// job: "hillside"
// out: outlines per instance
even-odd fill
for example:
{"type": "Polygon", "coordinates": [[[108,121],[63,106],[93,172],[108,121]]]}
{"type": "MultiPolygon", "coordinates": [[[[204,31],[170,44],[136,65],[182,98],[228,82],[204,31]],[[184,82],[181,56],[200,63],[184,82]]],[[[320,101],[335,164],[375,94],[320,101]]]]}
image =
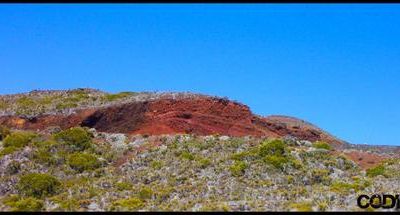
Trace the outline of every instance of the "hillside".
{"type": "Polygon", "coordinates": [[[232,136],[245,136],[250,135],[255,136],[278,137],[291,136],[301,139],[312,141],[322,140],[337,146],[345,143],[317,127],[298,119],[293,118],[272,116],[268,117],[261,117],[253,114],[246,105],[223,98],[187,93],[131,93],[127,92],[116,94],[108,94],[94,89],[79,89],[67,91],[34,91],[30,93],[4,96],[0,96],[0,123],[12,128],[42,130],[52,126],[58,126],[63,129],[76,126],[95,128],[99,131],[132,134],[146,134],[150,135],[171,134],[186,134],[209,135],[218,134],[232,136]]]}
{"type": "Polygon", "coordinates": [[[138,93],[128,92],[111,94],[91,89],[78,89],[61,91],[34,91],[29,93],[0,96],[0,203],[0,211],[137,211],[278,211],[303,210],[310,211],[363,210],[357,207],[356,199],[361,194],[399,192],[400,147],[395,147],[354,145],[339,139],[311,123],[293,117],[273,115],[264,117],[253,114],[246,105],[224,98],[188,93],[138,93]]]}

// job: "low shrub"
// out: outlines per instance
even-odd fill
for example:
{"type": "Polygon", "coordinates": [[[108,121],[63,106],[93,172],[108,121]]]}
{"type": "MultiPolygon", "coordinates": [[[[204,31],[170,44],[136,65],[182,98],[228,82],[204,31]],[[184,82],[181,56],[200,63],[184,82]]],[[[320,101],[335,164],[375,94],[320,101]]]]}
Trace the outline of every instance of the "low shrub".
{"type": "Polygon", "coordinates": [[[6,128],[8,127],[2,126],[0,124],[0,141],[1,141],[9,135],[11,134],[11,133],[10,129],[6,128]]]}
{"type": "Polygon", "coordinates": [[[153,191],[148,187],[144,187],[139,191],[139,195],[140,199],[144,199],[143,200],[147,199],[151,199],[152,195],[153,195],[153,191]]]}
{"type": "Polygon", "coordinates": [[[91,154],[83,153],[78,152],[70,155],[67,160],[68,165],[73,169],[79,172],[82,172],[88,170],[93,170],[99,167],[100,167],[100,163],[97,158],[97,157],[91,154]]]}
{"type": "Polygon", "coordinates": [[[371,177],[375,177],[379,175],[385,175],[385,167],[383,165],[379,165],[377,166],[369,169],[368,168],[366,172],[367,176],[371,177]]]}
{"type": "Polygon", "coordinates": [[[202,158],[197,162],[199,162],[199,166],[202,168],[206,168],[207,166],[211,165],[211,160],[207,158],[202,158]]]}
{"type": "Polygon", "coordinates": [[[21,148],[13,147],[15,146],[11,146],[3,148],[0,152],[0,157],[2,157],[2,156],[14,153],[14,152],[19,150],[21,148]]]}
{"type": "Polygon", "coordinates": [[[4,147],[12,147],[21,148],[27,145],[31,142],[32,139],[36,137],[36,134],[30,132],[22,131],[17,131],[19,132],[14,132],[10,134],[4,139],[3,143],[4,147]]]}
{"type": "Polygon", "coordinates": [[[116,186],[117,190],[122,191],[127,190],[131,190],[133,186],[132,185],[132,184],[124,182],[119,182],[115,184],[117,185],[116,186]]]}
{"type": "Polygon", "coordinates": [[[130,198],[118,200],[113,202],[111,207],[110,210],[115,211],[135,211],[140,209],[144,207],[144,203],[141,199],[134,197],[132,197],[130,198]]]}
{"type": "Polygon", "coordinates": [[[110,101],[110,102],[113,101],[125,98],[136,94],[133,92],[119,92],[121,93],[113,94],[108,94],[104,96],[105,100],[110,101]]]}
{"type": "Polygon", "coordinates": [[[151,163],[151,167],[158,170],[159,168],[160,170],[162,166],[162,162],[160,161],[152,161],[151,163]]]}
{"type": "Polygon", "coordinates": [[[262,157],[269,155],[274,155],[281,156],[285,154],[286,148],[285,142],[279,139],[273,139],[275,140],[268,141],[264,141],[261,145],[259,149],[259,155],[262,157]]]}
{"type": "Polygon", "coordinates": [[[285,165],[289,163],[290,160],[286,157],[285,156],[273,155],[268,155],[264,157],[264,162],[273,166],[278,169],[283,169],[285,165]]]}
{"type": "Polygon", "coordinates": [[[240,176],[244,175],[245,171],[246,167],[247,169],[247,164],[245,162],[241,161],[235,161],[233,165],[231,167],[230,165],[230,170],[233,176],[240,176]]]}
{"type": "Polygon", "coordinates": [[[91,135],[86,129],[79,127],[74,127],[60,132],[54,135],[54,137],[57,141],[62,143],[67,146],[69,150],[76,151],[82,151],[91,147],[92,142],[91,141],[91,135]]]}
{"type": "Polygon", "coordinates": [[[321,141],[317,141],[313,143],[313,147],[319,149],[321,149],[332,150],[332,146],[325,142],[321,141]]]}
{"type": "Polygon", "coordinates": [[[17,185],[17,188],[20,193],[26,196],[37,197],[35,198],[40,198],[53,195],[57,193],[61,185],[61,184],[58,179],[48,174],[34,173],[30,173],[20,177],[20,180],[17,185]]]}
{"type": "Polygon", "coordinates": [[[12,209],[14,211],[40,211],[43,209],[44,203],[42,200],[31,197],[27,197],[29,198],[24,198],[14,203],[12,209]]]}
{"type": "Polygon", "coordinates": [[[184,159],[190,160],[194,160],[195,156],[194,158],[194,155],[189,152],[184,151],[184,152],[181,153],[180,157],[184,159]]]}

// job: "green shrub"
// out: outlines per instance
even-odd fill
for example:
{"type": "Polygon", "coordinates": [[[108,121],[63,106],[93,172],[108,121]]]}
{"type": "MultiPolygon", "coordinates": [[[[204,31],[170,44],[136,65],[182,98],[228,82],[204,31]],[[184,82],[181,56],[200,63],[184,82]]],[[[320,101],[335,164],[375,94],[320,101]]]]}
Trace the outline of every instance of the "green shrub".
{"type": "Polygon", "coordinates": [[[78,152],[78,153],[71,154],[68,158],[67,162],[70,167],[75,170],[79,172],[82,172],[86,170],[93,170],[99,167],[100,167],[100,163],[96,157],[97,156],[91,155],[93,154],[82,153],[78,152]]]}
{"type": "Polygon", "coordinates": [[[5,155],[14,153],[14,152],[19,150],[21,148],[13,147],[15,146],[11,146],[3,148],[0,152],[0,157],[4,156],[5,155]]]}
{"type": "Polygon", "coordinates": [[[141,199],[133,197],[130,197],[132,198],[118,200],[113,202],[111,207],[110,210],[115,211],[135,211],[140,209],[144,207],[144,203],[141,199]]]}
{"type": "Polygon", "coordinates": [[[57,193],[59,189],[61,184],[58,179],[52,176],[47,174],[35,173],[30,173],[20,177],[20,180],[17,185],[17,188],[20,193],[26,196],[30,196],[38,198],[47,197],[45,196],[50,196],[57,193]]]}
{"type": "Polygon", "coordinates": [[[201,168],[205,168],[211,164],[211,160],[207,158],[203,158],[198,161],[201,168]]]}
{"type": "Polygon", "coordinates": [[[34,152],[33,157],[33,159],[39,163],[49,165],[55,165],[57,163],[57,159],[55,158],[51,152],[44,149],[39,149],[38,151],[34,152]]]}
{"type": "Polygon", "coordinates": [[[36,104],[36,103],[33,99],[26,96],[19,98],[16,102],[16,104],[20,107],[18,108],[23,108],[23,109],[27,108],[31,108],[37,105],[36,104]]]}
{"type": "Polygon", "coordinates": [[[12,210],[15,211],[40,211],[43,209],[44,203],[43,201],[32,197],[27,197],[29,198],[24,198],[14,203],[13,206],[12,210]]]}
{"type": "Polygon", "coordinates": [[[36,137],[36,135],[34,133],[22,131],[18,131],[20,132],[16,132],[12,133],[5,138],[3,142],[4,147],[8,147],[13,146],[11,147],[21,148],[29,144],[34,137],[36,137]]]}
{"type": "Polygon", "coordinates": [[[289,207],[291,208],[289,209],[293,209],[300,212],[312,211],[312,203],[310,202],[302,202],[298,203],[291,203],[289,207]]]}
{"type": "Polygon", "coordinates": [[[264,160],[266,163],[271,165],[278,169],[283,169],[284,166],[289,163],[290,160],[286,157],[285,156],[273,155],[268,155],[264,157],[264,160]]]}
{"type": "Polygon", "coordinates": [[[117,190],[121,191],[126,190],[131,190],[132,188],[132,184],[124,182],[119,182],[115,184],[117,185],[116,186],[117,190]]]}
{"type": "Polygon", "coordinates": [[[143,187],[139,192],[139,197],[144,200],[147,199],[151,199],[152,195],[153,195],[153,191],[148,187],[143,187]]]}
{"type": "Polygon", "coordinates": [[[385,175],[385,167],[383,165],[379,165],[377,166],[369,169],[368,168],[366,172],[367,176],[371,177],[375,177],[379,175],[385,175]]]}
{"type": "Polygon", "coordinates": [[[6,169],[6,173],[10,174],[10,175],[18,173],[21,169],[21,163],[15,160],[12,161],[8,164],[6,169]]]}
{"type": "Polygon", "coordinates": [[[108,94],[104,96],[105,100],[109,101],[113,101],[117,100],[131,96],[135,94],[134,92],[119,92],[121,93],[113,94],[108,94]]]}
{"type": "Polygon", "coordinates": [[[91,147],[92,142],[91,141],[91,137],[90,133],[85,130],[84,128],[79,127],[75,127],[60,132],[54,135],[55,139],[60,142],[66,145],[70,150],[75,151],[82,151],[91,147]]]}
{"type": "Polygon", "coordinates": [[[233,176],[240,176],[244,175],[245,171],[246,167],[247,169],[247,164],[245,162],[241,161],[235,161],[233,165],[231,167],[230,165],[230,170],[233,176]]]}
{"type": "Polygon", "coordinates": [[[313,143],[313,147],[319,149],[321,149],[332,150],[332,146],[325,142],[321,141],[317,141],[313,143]]]}
{"type": "Polygon", "coordinates": [[[151,167],[158,170],[159,168],[160,170],[162,166],[162,162],[160,161],[152,161],[151,163],[151,167]]]}
{"type": "Polygon", "coordinates": [[[329,176],[329,171],[325,169],[313,169],[311,173],[312,177],[312,183],[318,183],[329,184],[331,180],[329,176]]]}
{"type": "Polygon", "coordinates": [[[0,124],[0,141],[1,141],[9,135],[12,133],[10,131],[7,127],[3,126],[2,126],[0,124]]]}
{"type": "Polygon", "coordinates": [[[194,158],[194,155],[189,152],[183,151],[185,152],[182,152],[180,156],[181,156],[181,158],[190,160],[194,160],[195,156],[194,158]]]}
{"type": "Polygon", "coordinates": [[[78,107],[78,104],[71,102],[63,102],[61,103],[60,103],[56,105],[56,109],[59,110],[68,109],[78,107]]]}
{"type": "Polygon", "coordinates": [[[275,140],[268,141],[264,141],[261,145],[259,149],[259,155],[262,157],[269,155],[274,155],[281,156],[285,154],[286,149],[286,145],[282,140],[278,139],[273,139],[275,140]]]}

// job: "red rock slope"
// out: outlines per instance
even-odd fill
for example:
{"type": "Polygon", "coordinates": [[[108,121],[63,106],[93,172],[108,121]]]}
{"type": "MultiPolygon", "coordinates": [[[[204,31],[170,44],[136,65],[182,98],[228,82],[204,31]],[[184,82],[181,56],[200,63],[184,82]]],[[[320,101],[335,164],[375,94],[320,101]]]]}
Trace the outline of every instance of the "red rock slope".
{"type": "Polygon", "coordinates": [[[143,134],[154,135],[165,134],[188,133],[200,135],[209,135],[216,134],[234,136],[243,136],[250,135],[257,136],[280,137],[290,135],[301,139],[313,141],[320,140],[326,141],[334,145],[340,145],[344,142],[310,124],[296,118],[280,116],[261,117],[253,114],[248,107],[242,104],[225,99],[205,96],[197,96],[189,98],[163,98],[152,100],[116,104],[106,107],[89,108],[81,110],[76,110],[75,113],[67,115],[57,114],[39,115],[35,117],[27,118],[19,116],[0,116],[0,124],[15,128],[24,129],[43,130],[50,126],[58,126],[64,129],[73,126],[83,126],[92,127],[104,132],[114,132],[132,134],[143,134]]]}

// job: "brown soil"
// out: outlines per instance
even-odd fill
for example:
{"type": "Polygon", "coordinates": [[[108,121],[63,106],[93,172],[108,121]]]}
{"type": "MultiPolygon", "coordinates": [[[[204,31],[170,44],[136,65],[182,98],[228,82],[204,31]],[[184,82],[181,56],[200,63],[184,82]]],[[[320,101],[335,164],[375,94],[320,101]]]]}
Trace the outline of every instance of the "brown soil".
{"type": "Polygon", "coordinates": [[[370,168],[375,166],[384,160],[388,158],[389,158],[389,156],[381,155],[373,153],[358,151],[350,151],[352,152],[348,152],[344,153],[346,157],[350,159],[359,165],[361,168],[366,169],[370,168]]]}

